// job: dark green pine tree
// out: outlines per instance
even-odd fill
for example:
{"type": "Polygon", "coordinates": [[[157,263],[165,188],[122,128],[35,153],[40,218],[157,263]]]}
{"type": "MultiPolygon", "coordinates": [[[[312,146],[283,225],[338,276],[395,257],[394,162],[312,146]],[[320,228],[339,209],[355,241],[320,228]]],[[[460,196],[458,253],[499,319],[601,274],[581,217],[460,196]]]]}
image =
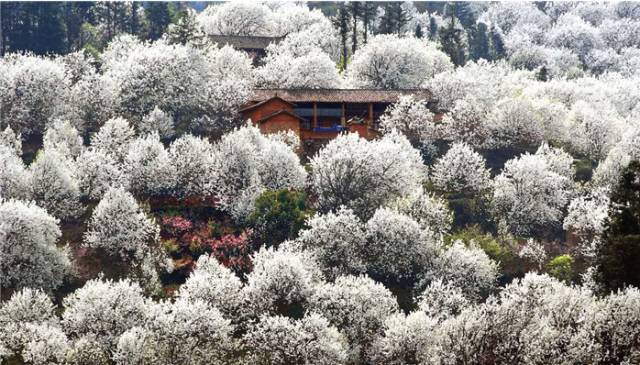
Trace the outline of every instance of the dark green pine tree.
{"type": "Polygon", "coordinates": [[[171,15],[168,7],[168,3],[159,1],[160,2],[149,2],[145,8],[145,13],[148,23],[148,31],[147,38],[153,40],[159,39],[166,31],[168,26],[171,22],[171,15]]]}
{"type": "Polygon", "coordinates": [[[597,278],[606,291],[615,290],[628,286],[640,287],[640,161],[633,161],[624,171],[621,178],[611,194],[611,200],[607,227],[603,233],[602,242],[596,253],[597,278]]]}
{"type": "Polygon", "coordinates": [[[429,20],[429,39],[433,41],[435,41],[438,33],[438,26],[435,18],[431,16],[429,20]]]}
{"type": "Polygon", "coordinates": [[[414,34],[416,38],[423,38],[424,34],[423,33],[422,28],[420,24],[417,24],[416,27],[414,34]]]}
{"type": "Polygon", "coordinates": [[[500,33],[494,26],[492,26],[489,35],[490,40],[491,44],[491,50],[490,54],[491,56],[491,60],[495,60],[504,58],[505,52],[504,42],[500,33]]]}
{"type": "Polygon", "coordinates": [[[361,17],[363,25],[363,43],[366,44],[368,40],[368,35],[371,30],[371,23],[375,16],[377,11],[377,7],[374,3],[367,1],[362,3],[361,17]]]}
{"type": "Polygon", "coordinates": [[[338,6],[336,15],[333,19],[334,25],[338,28],[340,35],[341,54],[340,67],[341,70],[346,70],[347,65],[348,53],[347,43],[348,39],[350,20],[350,12],[347,7],[346,3],[340,3],[338,6]]]}
{"type": "Polygon", "coordinates": [[[359,18],[361,17],[363,9],[362,3],[358,1],[353,1],[355,2],[350,3],[350,12],[352,20],[352,25],[351,23],[352,30],[351,35],[352,33],[352,41],[351,50],[352,54],[356,52],[358,45],[358,29],[357,27],[359,18]]]}
{"type": "Polygon", "coordinates": [[[393,16],[392,3],[387,2],[383,6],[384,13],[380,20],[377,31],[377,33],[382,34],[392,34],[396,28],[395,21],[393,16]]]}
{"type": "Polygon", "coordinates": [[[455,26],[455,16],[451,15],[449,19],[447,27],[441,27],[439,32],[441,45],[442,45],[442,51],[447,54],[456,66],[462,66],[465,62],[465,57],[464,46],[462,40],[462,30],[455,26]]]}
{"type": "Polygon", "coordinates": [[[61,54],[67,52],[66,33],[65,25],[63,21],[63,4],[59,2],[38,2],[37,7],[36,24],[33,35],[31,50],[37,54],[49,54],[47,53],[61,54]]]}
{"type": "Polygon", "coordinates": [[[392,2],[390,7],[391,15],[393,19],[392,23],[394,27],[393,32],[397,34],[400,34],[407,23],[410,19],[409,15],[404,8],[402,2],[392,2]]]}
{"type": "Polygon", "coordinates": [[[186,44],[188,43],[199,48],[206,46],[206,35],[201,30],[193,13],[188,11],[182,11],[180,17],[174,25],[169,26],[168,35],[169,42],[173,44],[186,44]]]}
{"type": "Polygon", "coordinates": [[[471,59],[476,60],[483,59],[490,60],[489,44],[489,40],[487,32],[487,27],[485,23],[480,22],[471,28],[470,27],[471,32],[470,43],[470,55],[471,59]]]}
{"type": "Polygon", "coordinates": [[[546,82],[549,79],[548,70],[546,66],[542,66],[539,70],[536,76],[536,78],[540,81],[546,82]]]}

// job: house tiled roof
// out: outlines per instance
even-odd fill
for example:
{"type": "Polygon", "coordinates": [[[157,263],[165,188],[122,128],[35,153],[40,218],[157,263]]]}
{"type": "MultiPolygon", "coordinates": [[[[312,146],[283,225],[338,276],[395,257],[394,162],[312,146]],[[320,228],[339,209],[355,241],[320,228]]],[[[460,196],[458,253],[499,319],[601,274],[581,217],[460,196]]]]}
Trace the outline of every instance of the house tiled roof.
{"type": "Polygon", "coordinates": [[[251,36],[239,36],[217,35],[209,35],[209,38],[215,43],[221,46],[230,45],[237,49],[265,49],[269,44],[273,43],[277,43],[281,41],[283,37],[273,37],[251,36]]]}
{"type": "Polygon", "coordinates": [[[292,106],[296,106],[295,105],[289,101],[285,100],[278,96],[273,96],[271,97],[263,100],[249,105],[239,110],[241,112],[245,112],[251,110],[252,110],[263,105],[271,100],[276,99],[278,99],[287,104],[292,106]]]}
{"type": "Polygon", "coordinates": [[[255,122],[259,124],[264,122],[278,115],[285,114],[286,114],[297,119],[301,121],[307,121],[304,119],[297,115],[286,110],[279,110],[262,118],[255,122]]]}
{"type": "Polygon", "coordinates": [[[413,95],[421,99],[432,100],[432,93],[426,89],[379,90],[377,89],[254,89],[250,100],[254,102],[258,102],[266,100],[276,96],[293,103],[300,102],[337,102],[360,103],[374,102],[375,103],[392,103],[397,101],[400,96],[409,95],[413,95]]]}

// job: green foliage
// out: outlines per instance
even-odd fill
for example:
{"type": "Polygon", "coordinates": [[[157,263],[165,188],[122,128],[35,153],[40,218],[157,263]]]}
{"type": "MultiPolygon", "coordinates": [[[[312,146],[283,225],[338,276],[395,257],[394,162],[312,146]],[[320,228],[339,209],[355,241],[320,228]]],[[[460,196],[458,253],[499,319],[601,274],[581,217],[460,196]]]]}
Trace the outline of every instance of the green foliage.
{"type": "Polygon", "coordinates": [[[254,229],[254,233],[256,238],[267,247],[276,245],[286,240],[295,238],[300,230],[304,228],[306,219],[311,215],[312,211],[307,205],[305,193],[286,190],[278,190],[276,191],[265,191],[256,201],[255,208],[249,218],[249,223],[254,229]]]}
{"type": "Polygon", "coordinates": [[[466,60],[465,59],[464,44],[462,38],[462,30],[455,26],[456,18],[452,15],[448,22],[448,25],[440,28],[439,32],[441,45],[442,45],[442,51],[448,55],[456,66],[463,66],[466,60]]]}
{"type": "Polygon", "coordinates": [[[450,244],[456,240],[460,240],[466,244],[464,245],[470,245],[472,242],[479,247],[493,260],[499,263],[501,267],[509,266],[510,263],[517,257],[510,246],[497,240],[491,234],[483,232],[479,225],[471,225],[455,233],[445,237],[445,243],[450,244]]]}
{"type": "Polygon", "coordinates": [[[574,259],[571,255],[566,254],[557,256],[550,261],[546,266],[547,272],[551,275],[558,279],[567,283],[570,283],[574,279],[575,275],[574,267],[575,263],[574,259]]]}
{"type": "Polygon", "coordinates": [[[596,263],[598,270],[597,278],[606,290],[616,290],[628,286],[640,286],[640,233],[640,162],[634,160],[625,170],[617,186],[613,189],[609,211],[609,218],[607,227],[603,234],[602,242],[596,253],[596,263]]]}
{"type": "Polygon", "coordinates": [[[481,22],[471,28],[470,47],[470,55],[471,59],[476,60],[483,59],[490,60],[489,47],[489,40],[487,32],[487,25],[481,22]]]}

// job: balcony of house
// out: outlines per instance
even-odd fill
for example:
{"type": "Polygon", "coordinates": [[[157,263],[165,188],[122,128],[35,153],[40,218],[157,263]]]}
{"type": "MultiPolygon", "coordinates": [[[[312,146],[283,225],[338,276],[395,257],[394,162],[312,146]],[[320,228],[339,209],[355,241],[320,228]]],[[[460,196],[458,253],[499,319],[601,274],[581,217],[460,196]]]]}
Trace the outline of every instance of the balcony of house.
{"type": "Polygon", "coordinates": [[[345,103],[297,102],[293,110],[295,114],[306,120],[301,126],[301,131],[303,135],[303,139],[324,139],[333,138],[342,132],[355,132],[366,138],[371,137],[372,133],[376,133],[372,129],[377,123],[377,121],[388,105],[379,103],[345,103]]]}

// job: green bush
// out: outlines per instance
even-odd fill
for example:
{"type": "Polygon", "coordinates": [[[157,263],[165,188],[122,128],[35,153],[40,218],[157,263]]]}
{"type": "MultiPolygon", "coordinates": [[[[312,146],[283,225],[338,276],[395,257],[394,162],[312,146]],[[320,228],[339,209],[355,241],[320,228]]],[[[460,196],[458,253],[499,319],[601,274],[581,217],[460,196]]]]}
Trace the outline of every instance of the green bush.
{"type": "Polygon", "coordinates": [[[312,210],[307,206],[306,198],[306,194],[302,192],[283,190],[278,190],[274,191],[265,191],[256,201],[254,210],[249,218],[249,225],[254,231],[254,237],[262,244],[268,247],[272,246],[276,246],[283,241],[296,238],[298,233],[305,225],[306,219],[312,214],[312,210]]]}
{"type": "Polygon", "coordinates": [[[573,257],[567,254],[557,256],[550,261],[547,265],[547,272],[552,276],[558,279],[567,283],[571,282],[575,276],[574,269],[574,265],[575,261],[573,257]]]}

